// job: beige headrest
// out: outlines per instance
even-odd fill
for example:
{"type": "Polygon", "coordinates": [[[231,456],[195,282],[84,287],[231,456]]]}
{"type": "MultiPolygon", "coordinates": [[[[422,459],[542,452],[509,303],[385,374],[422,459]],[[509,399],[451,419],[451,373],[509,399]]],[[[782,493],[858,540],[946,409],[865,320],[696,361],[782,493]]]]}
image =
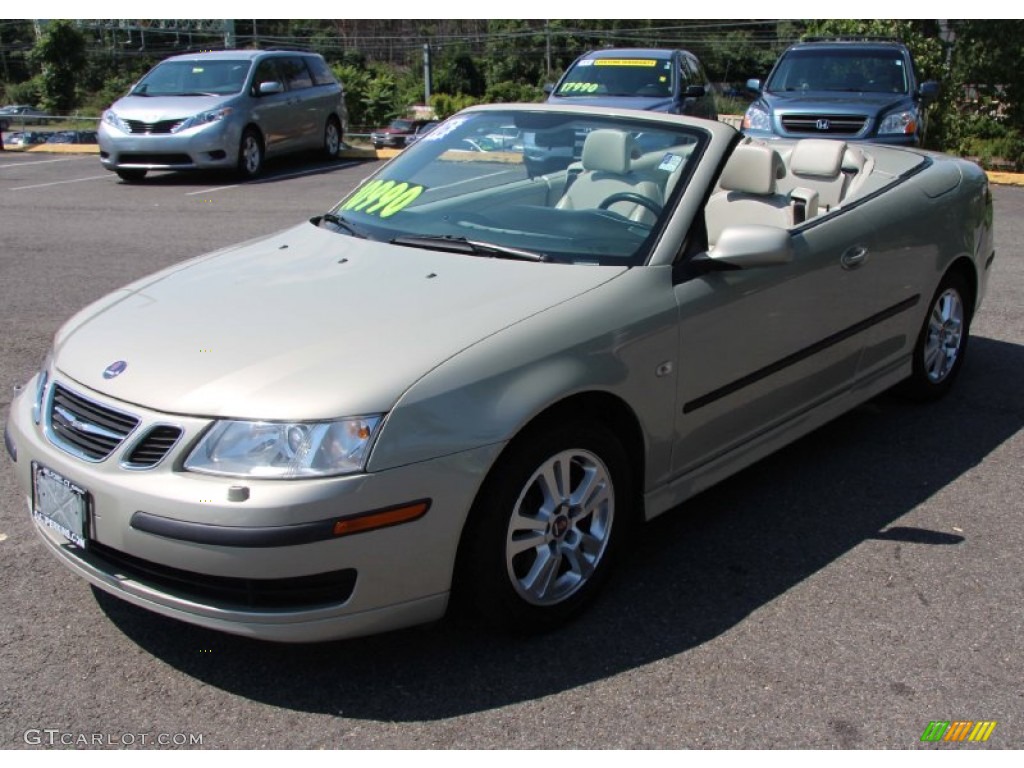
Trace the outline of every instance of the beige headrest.
{"type": "Polygon", "coordinates": [[[839,176],[847,146],[846,142],[826,139],[805,139],[798,141],[793,150],[789,163],[791,172],[798,175],[805,175],[832,178],[839,176]]]}
{"type": "Polygon", "coordinates": [[[770,195],[776,192],[776,180],[785,176],[785,167],[778,152],[764,145],[749,144],[740,145],[735,148],[723,171],[719,184],[723,189],[757,195],[770,195]]]}
{"type": "Polygon", "coordinates": [[[627,174],[630,170],[631,158],[633,146],[633,139],[631,135],[622,131],[607,129],[598,129],[587,134],[582,152],[581,161],[584,169],[590,171],[602,171],[619,174],[627,174]]]}

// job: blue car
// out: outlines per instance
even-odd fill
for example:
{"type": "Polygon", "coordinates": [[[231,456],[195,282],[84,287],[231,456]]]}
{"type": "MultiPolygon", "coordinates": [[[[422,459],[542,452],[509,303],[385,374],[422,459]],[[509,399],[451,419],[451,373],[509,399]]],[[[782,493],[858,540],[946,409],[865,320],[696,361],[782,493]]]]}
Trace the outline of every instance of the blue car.
{"type": "Polygon", "coordinates": [[[548,103],[596,107],[618,107],[681,114],[717,120],[717,110],[712,87],[704,70],[696,56],[686,50],[654,49],[628,49],[621,48],[591,51],[579,57],[556,84],[547,86],[548,103]]]}
{"type": "Polygon", "coordinates": [[[910,50],[901,42],[858,39],[813,40],[796,43],[784,52],[763,84],[760,80],[749,80],[746,87],[758,95],[746,112],[742,126],[745,134],[755,138],[826,138],[914,146],[922,144],[926,128],[925,106],[938,95],[939,85],[933,81],[918,83],[910,50]]]}

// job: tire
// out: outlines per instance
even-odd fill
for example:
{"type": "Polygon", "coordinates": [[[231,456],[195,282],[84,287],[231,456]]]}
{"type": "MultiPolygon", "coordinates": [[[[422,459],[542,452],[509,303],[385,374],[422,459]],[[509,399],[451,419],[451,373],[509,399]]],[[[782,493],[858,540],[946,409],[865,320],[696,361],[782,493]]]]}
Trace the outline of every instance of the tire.
{"type": "Polygon", "coordinates": [[[333,159],[337,157],[341,144],[341,129],[340,125],[334,116],[329,117],[325,126],[323,149],[324,153],[328,158],[333,159]]]}
{"type": "Polygon", "coordinates": [[[913,371],[910,378],[902,384],[902,393],[916,401],[932,401],[944,396],[951,388],[962,367],[966,354],[973,309],[973,296],[966,279],[959,272],[951,272],[944,277],[930,303],[929,310],[915,345],[913,356],[913,371]]]}
{"type": "Polygon", "coordinates": [[[621,444],[608,429],[598,423],[572,422],[526,432],[508,447],[482,487],[472,509],[462,543],[455,596],[494,628],[519,632],[545,631],[568,621],[595,599],[610,570],[631,517],[632,483],[627,459],[621,444]]]}
{"type": "Polygon", "coordinates": [[[383,148],[383,143],[379,143],[375,142],[373,144],[374,149],[379,150],[383,148]]]}
{"type": "Polygon", "coordinates": [[[264,148],[262,140],[258,132],[251,128],[244,130],[240,143],[237,166],[239,175],[244,179],[253,179],[258,177],[263,170],[264,158],[264,148]]]}
{"type": "Polygon", "coordinates": [[[130,183],[142,181],[147,176],[147,170],[143,169],[118,169],[114,172],[124,181],[130,183]]]}

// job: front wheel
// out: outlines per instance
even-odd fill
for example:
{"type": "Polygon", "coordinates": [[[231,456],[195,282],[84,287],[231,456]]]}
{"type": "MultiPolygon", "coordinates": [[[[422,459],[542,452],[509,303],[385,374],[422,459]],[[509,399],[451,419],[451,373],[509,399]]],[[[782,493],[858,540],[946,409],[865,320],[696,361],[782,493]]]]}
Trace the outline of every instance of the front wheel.
{"type": "Polygon", "coordinates": [[[264,159],[264,150],[262,141],[258,133],[250,128],[244,132],[240,143],[237,167],[241,177],[245,179],[252,179],[258,177],[262,171],[264,159]]]}
{"type": "Polygon", "coordinates": [[[629,521],[633,484],[624,450],[613,434],[600,424],[579,422],[533,431],[512,443],[481,488],[467,525],[457,589],[463,589],[477,613],[493,625],[503,629],[528,632],[549,629],[572,618],[594,599],[606,578],[629,521]]]}
{"type": "Polygon", "coordinates": [[[902,391],[912,399],[927,401],[938,399],[948,392],[961,368],[965,357],[973,308],[973,300],[967,281],[960,273],[952,272],[943,279],[931,301],[930,310],[916,342],[913,354],[913,371],[910,378],[904,383],[902,391]]]}

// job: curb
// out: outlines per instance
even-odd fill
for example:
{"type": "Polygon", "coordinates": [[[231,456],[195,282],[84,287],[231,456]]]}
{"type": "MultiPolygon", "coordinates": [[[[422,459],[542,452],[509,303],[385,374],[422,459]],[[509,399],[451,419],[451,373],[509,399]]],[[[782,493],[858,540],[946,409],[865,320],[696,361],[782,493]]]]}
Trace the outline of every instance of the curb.
{"type": "MultiPolygon", "coordinates": [[[[4,151],[15,152],[45,153],[62,154],[99,154],[98,145],[69,144],[39,144],[27,148],[21,147],[7,147],[4,151]]],[[[390,159],[400,154],[402,150],[394,149],[365,149],[348,147],[339,151],[338,157],[349,159],[380,160],[390,159]]],[[[995,171],[986,171],[988,178],[991,184],[1014,186],[1024,186],[1024,173],[1015,173],[995,171]]]]}

